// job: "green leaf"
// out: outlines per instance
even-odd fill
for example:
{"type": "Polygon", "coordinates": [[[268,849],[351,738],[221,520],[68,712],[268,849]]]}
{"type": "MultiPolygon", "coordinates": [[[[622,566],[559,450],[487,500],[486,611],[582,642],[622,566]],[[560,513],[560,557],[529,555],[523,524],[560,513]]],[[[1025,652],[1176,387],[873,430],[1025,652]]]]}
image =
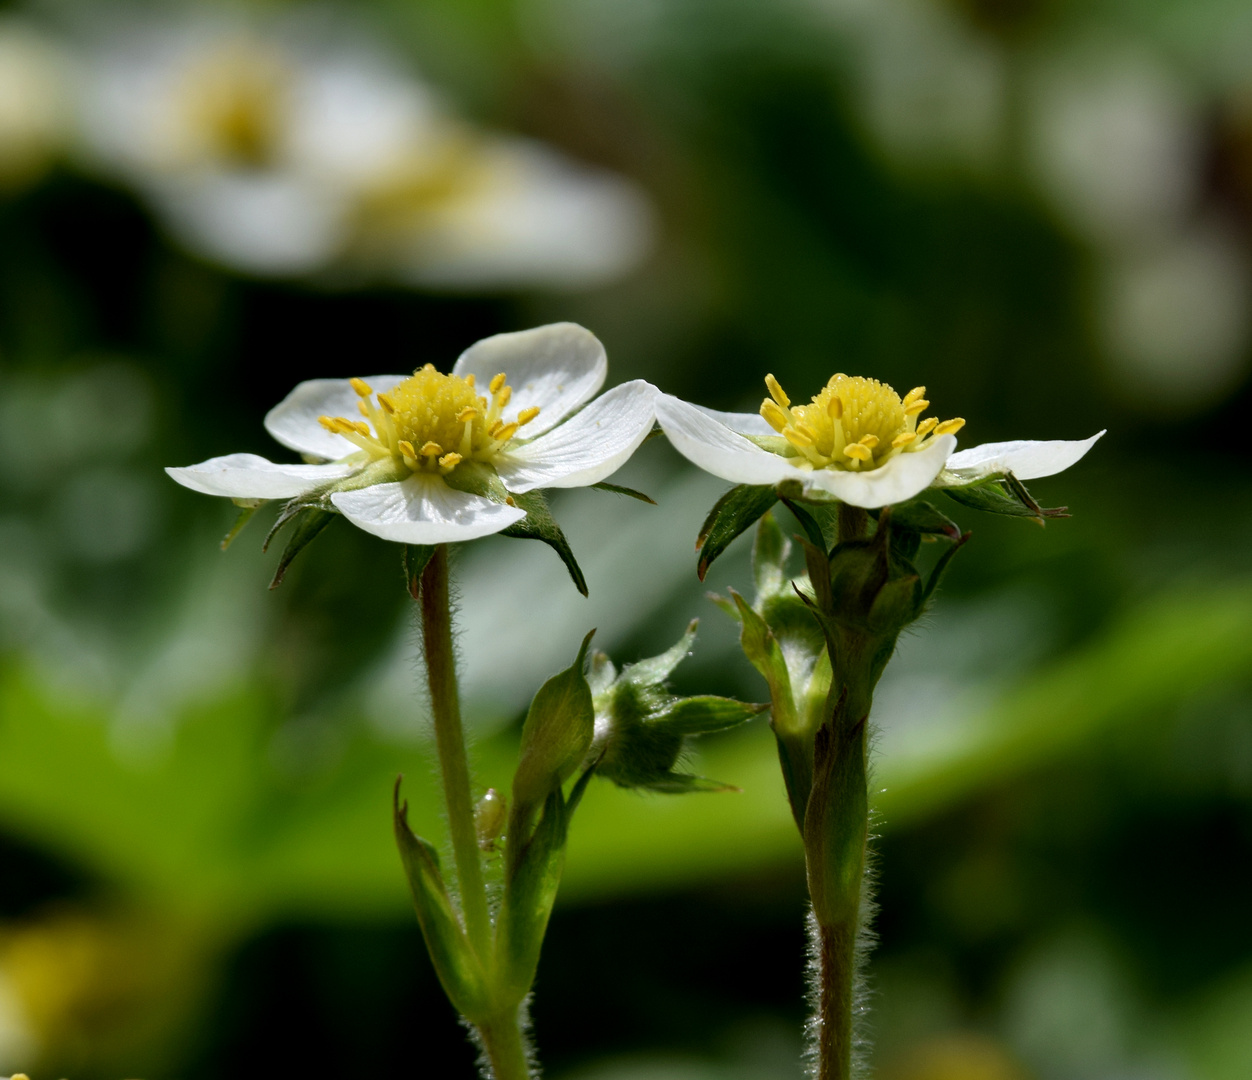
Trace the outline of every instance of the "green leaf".
{"type": "Polygon", "coordinates": [[[513,538],[538,540],[551,546],[564,562],[574,584],[583,596],[588,596],[588,588],[585,579],[565,536],[551,513],[546,499],[540,490],[510,497],[515,505],[526,511],[527,517],[502,531],[501,535],[513,538]]]}
{"type": "Polygon", "coordinates": [[[767,511],[759,520],[754,542],[752,563],[755,587],[758,598],[765,594],[777,592],[785,587],[787,582],[786,565],[791,549],[790,542],[784,534],[772,512],[767,511]]]}
{"type": "Polygon", "coordinates": [[[898,531],[904,530],[926,535],[939,535],[953,541],[959,540],[961,533],[959,526],[926,500],[915,499],[892,507],[890,520],[892,529],[898,531]]]}
{"type": "Polygon", "coordinates": [[[838,926],[854,920],[860,900],[868,826],[868,799],[865,760],[866,723],[863,718],[847,728],[829,722],[818,731],[814,746],[813,783],[803,821],[807,876],[814,914],[822,927],[838,926]]]}
{"type": "Polygon", "coordinates": [[[510,842],[516,827],[528,830],[528,816],[569,778],[586,757],[594,733],[594,710],[590,688],[584,674],[584,662],[593,631],[584,638],[574,665],[547,680],[533,698],[523,728],[518,764],[513,780],[513,812],[518,820],[510,825],[510,842]]]}
{"type": "Polygon", "coordinates": [[[746,657],[766,680],[770,689],[774,727],[793,732],[798,725],[790,677],[780,645],[760,615],[733,589],[730,594],[737,606],[742,624],[741,646],[746,657]]]}
{"type": "Polygon", "coordinates": [[[260,506],[264,504],[264,500],[259,500],[251,505],[240,505],[240,511],[233,525],[220,542],[221,551],[226,551],[234,540],[253,517],[260,506]]]}
{"type": "Polygon", "coordinates": [[[329,511],[312,508],[306,508],[297,515],[297,524],[281,556],[269,589],[275,589],[281,584],[288,568],[297,555],[325,529],[337,515],[329,511]]]}
{"type": "Polygon", "coordinates": [[[698,578],[703,581],[710,566],[740,534],[757,522],[779,500],[775,489],[769,485],[739,485],[726,493],[711,510],[702,527],[697,542],[700,553],[697,568],[698,578]]]}
{"type": "Polygon", "coordinates": [[[600,482],[589,486],[594,489],[627,496],[654,506],[658,504],[649,495],[632,488],[605,482],[600,482]]]}
{"type": "Polygon", "coordinates": [[[486,1015],[490,1009],[490,998],[482,965],[473,950],[458,919],[445,886],[435,848],[410,830],[407,819],[408,803],[400,801],[401,778],[397,778],[393,795],[393,822],[396,840],[413,899],[420,928],[434,967],[447,996],[457,1010],[470,1019],[486,1015]]]}

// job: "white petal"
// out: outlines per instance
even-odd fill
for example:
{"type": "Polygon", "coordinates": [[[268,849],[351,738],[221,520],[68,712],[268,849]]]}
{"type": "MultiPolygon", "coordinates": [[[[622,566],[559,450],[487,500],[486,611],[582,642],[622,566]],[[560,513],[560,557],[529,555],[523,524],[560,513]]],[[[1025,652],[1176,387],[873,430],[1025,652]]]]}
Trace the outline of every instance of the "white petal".
{"type": "Polygon", "coordinates": [[[497,373],[504,372],[513,391],[509,409],[509,416],[533,406],[540,407],[540,413],[525,429],[526,435],[533,437],[552,428],[565,416],[590,400],[603,384],[607,373],[607,359],[603,345],[591,332],[574,323],[555,323],[524,331],[494,335],[471,346],[457,360],[452,373],[462,376],[472,373],[482,389],[497,373]]]}
{"type": "Polygon", "coordinates": [[[656,415],[666,435],[678,451],[706,472],[735,483],[759,484],[773,484],[785,479],[802,478],[804,474],[783,457],[761,449],[711,415],[712,410],[705,410],[675,397],[662,394],[656,399],[656,415]]]}
{"type": "Polygon", "coordinates": [[[325,465],[275,464],[257,455],[241,453],[211,459],[193,466],[166,468],[166,473],[183,486],[205,494],[245,499],[286,499],[305,493],[328,481],[343,478],[357,471],[359,465],[325,465]]]}
{"type": "Polygon", "coordinates": [[[800,475],[807,488],[816,488],[834,495],[846,504],[866,508],[877,508],[905,501],[919,494],[930,486],[956,447],[956,439],[952,434],[932,438],[922,450],[898,454],[880,467],[862,472],[822,469],[800,475]]]}
{"type": "Polygon", "coordinates": [[[366,531],[389,541],[428,545],[469,540],[499,532],[525,517],[523,510],[453,489],[437,476],[416,474],[403,481],[380,484],[332,495],[332,502],[351,522],[366,531]]]}
{"type": "Polygon", "coordinates": [[[965,483],[991,476],[1012,472],[1018,479],[1026,480],[1049,476],[1068,469],[1083,457],[1106,431],[1102,431],[1085,440],[1067,441],[1063,440],[1041,441],[1022,440],[983,444],[954,454],[947,462],[946,472],[956,474],[951,481],[944,478],[943,486],[951,486],[955,483],[965,483]]]}
{"type": "Polygon", "coordinates": [[[537,488],[587,486],[598,482],[616,471],[633,453],[652,429],[655,416],[655,402],[659,393],[652,385],[641,379],[619,385],[605,393],[557,428],[497,459],[494,466],[509,491],[524,493],[537,488]]]}
{"type": "Polygon", "coordinates": [[[778,434],[759,413],[747,413],[725,412],[690,403],[706,415],[737,432],[744,434],[758,436],[777,436],[778,434]]]}
{"type": "MultiPolygon", "coordinates": [[[[330,433],[319,424],[318,419],[321,415],[340,416],[356,419],[358,397],[347,379],[315,379],[301,383],[267,414],[264,421],[266,429],[275,440],[292,450],[333,461],[355,452],[359,447],[340,436],[330,433]]],[[[409,376],[401,375],[365,376],[364,381],[376,392],[388,392],[409,376]]]]}

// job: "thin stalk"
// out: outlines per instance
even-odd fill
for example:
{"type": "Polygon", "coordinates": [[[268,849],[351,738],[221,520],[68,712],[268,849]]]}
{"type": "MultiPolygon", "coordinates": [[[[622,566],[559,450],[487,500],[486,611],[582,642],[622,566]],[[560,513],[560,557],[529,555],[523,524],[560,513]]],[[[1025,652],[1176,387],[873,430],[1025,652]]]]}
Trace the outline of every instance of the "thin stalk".
{"type": "Polygon", "coordinates": [[[490,963],[491,924],[475,825],[471,783],[460,710],[453,643],[449,591],[449,556],[447,544],[438,545],[422,573],[419,592],[423,643],[431,705],[466,934],[484,963],[490,963]]]}
{"type": "Polygon", "coordinates": [[[526,1042],[522,1032],[521,1007],[513,1009],[477,1027],[489,1067],[492,1080],[529,1080],[532,1076],[526,1042]]]}
{"type": "Polygon", "coordinates": [[[817,1080],[851,1080],[853,1064],[853,1008],[854,1004],[857,927],[855,916],[850,922],[831,927],[817,925],[817,939],[814,943],[817,963],[817,1080]]]}

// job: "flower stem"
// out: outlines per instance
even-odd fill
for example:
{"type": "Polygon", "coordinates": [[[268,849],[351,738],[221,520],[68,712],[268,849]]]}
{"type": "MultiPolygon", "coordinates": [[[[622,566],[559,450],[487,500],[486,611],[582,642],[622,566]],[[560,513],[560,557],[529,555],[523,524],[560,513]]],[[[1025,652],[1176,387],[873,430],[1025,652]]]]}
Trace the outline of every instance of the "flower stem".
{"type": "Polygon", "coordinates": [[[466,934],[483,962],[490,963],[491,926],[475,825],[470,776],[461,718],[452,634],[449,588],[449,556],[447,544],[438,545],[422,572],[419,593],[423,642],[432,712],[466,934]]]}
{"type": "Polygon", "coordinates": [[[817,1044],[817,1080],[848,1080],[852,1075],[854,976],[857,929],[854,919],[838,926],[817,926],[816,954],[818,983],[816,1028],[817,1044]]]}
{"type": "Polygon", "coordinates": [[[491,1080],[529,1080],[532,1076],[526,1042],[522,1030],[521,1011],[520,1006],[477,1026],[489,1067],[491,1080]]]}

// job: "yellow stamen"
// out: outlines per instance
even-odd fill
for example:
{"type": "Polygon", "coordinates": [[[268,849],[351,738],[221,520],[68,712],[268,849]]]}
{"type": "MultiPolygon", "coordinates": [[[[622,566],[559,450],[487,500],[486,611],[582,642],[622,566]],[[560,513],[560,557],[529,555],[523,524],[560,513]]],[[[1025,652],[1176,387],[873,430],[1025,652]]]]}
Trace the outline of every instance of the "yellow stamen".
{"type": "Polygon", "coordinates": [[[861,445],[871,450],[877,446],[879,442],[878,436],[871,434],[866,434],[858,441],[860,446],[861,445]]]}
{"type": "Polygon", "coordinates": [[[777,431],[781,433],[790,421],[790,415],[771,399],[765,399],[762,404],[759,411],[761,416],[777,431]]]}
{"type": "Polygon", "coordinates": [[[827,404],[827,410],[828,414],[832,420],[837,421],[841,420],[843,415],[843,403],[841,398],[837,395],[832,395],[827,404]]]}
{"type": "Polygon", "coordinates": [[[495,396],[505,384],[506,378],[505,373],[499,373],[490,380],[489,387],[490,392],[495,396]]]}
{"type": "Polygon", "coordinates": [[[507,506],[513,507],[517,506],[515,499],[512,495],[507,495],[505,501],[507,506]]]}
{"type": "Polygon", "coordinates": [[[500,443],[506,442],[514,436],[520,427],[517,423],[511,423],[504,426],[495,433],[493,437],[497,439],[500,443]]]}
{"type": "Polygon", "coordinates": [[[909,391],[903,398],[903,404],[906,408],[914,402],[924,397],[926,390],[926,386],[919,386],[909,391]]]}
{"type": "Polygon", "coordinates": [[[362,416],[369,417],[369,409],[365,399],[360,399],[357,403],[358,409],[362,416]]]}
{"type": "Polygon", "coordinates": [[[895,437],[892,441],[893,448],[897,448],[905,446],[917,439],[916,433],[912,432],[903,432],[895,437]]]}
{"type": "Polygon", "coordinates": [[[325,429],[332,433],[338,433],[338,422],[333,418],[327,415],[323,415],[318,418],[319,424],[325,429]]]}
{"type": "Polygon", "coordinates": [[[456,417],[458,422],[465,422],[473,420],[478,414],[478,409],[473,406],[467,406],[459,411],[456,417]]]}
{"type": "Polygon", "coordinates": [[[935,429],[935,434],[940,436],[942,435],[953,434],[958,431],[965,425],[966,421],[962,418],[955,418],[943,422],[937,425],[935,429]]]}
{"type": "Polygon", "coordinates": [[[433,363],[427,363],[420,369],[424,372],[431,373],[437,371],[433,363]]]}
{"type": "Polygon", "coordinates": [[[921,438],[928,434],[933,429],[937,426],[938,422],[937,418],[930,417],[918,424],[916,431],[916,435],[921,438]]]}
{"type": "Polygon", "coordinates": [[[411,442],[407,440],[399,440],[398,447],[404,456],[416,461],[418,456],[416,451],[411,442]]]}
{"type": "Polygon", "coordinates": [[[764,381],[771,396],[778,405],[786,409],[790,404],[790,400],[776,379],[773,374],[767,374],[764,381]]]}
{"type": "Polygon", "coordinates": [[[794,427],[788,427],[782,433],[787,440],[795,447],[800,448],[811,447],[814,441],[801,431],[794,427]]]}
{"type": "Polygon", "coordinates": [[[371,387],[361,379],[353,377],[349,381],[352,388],[361,398],[369,397],[373,392],[371,387]]]}
{"type": "Polygon", "coordinates": [[[496,393],[496,406],[500,409],[505,408],[511,400],[512,392],[512,387],[505,385],[496,393]]]}
{"type": "Polygon", "coordinates": [[[475,388],[476,381],[474,373],[470,373],[465,376],[465,382],[471,389],[475,388]]]}
{"type": "Polygon", "coordinates": [[[395,414],[395,406],[393,401],[386,393],[379,393],[376,398],[383,410],[389,415],[395,414]]]}
{"type": "Polygon", "coordinates": [[[930,401],[923,399],[918,399],[906,405],[904,410],[906,416],[915,416],[919,414],[929,407],[930,401]]]}
{"type": "Polygon", "coordinates": [[[843,453],[848,457],[864,463],[871,461],[873,457],[872,452],[868,447],[863,444],[858,442],[849,445],[845,447],[843,453]]]}
{"type": "Polygon", "coordinates": [[[438,458],[444,454],[443,448],[437,443],[433,441],[427,441],[421,448],[420,452],[421,456],[438,458]]]}
{"type": "Polygon", "coordinates": [[[451,452],[439,458],[438,462],[441,468],[450,471],[463,460],[461,455],[455,452],[451,452]]]}
{"type": "Polygon", "coordinates": [[[532,406],[519,412],[517,418],[517,422],[519,426],[524,426],[534,420],[540,413],[540,407],[536,406],[532,406]]]}

